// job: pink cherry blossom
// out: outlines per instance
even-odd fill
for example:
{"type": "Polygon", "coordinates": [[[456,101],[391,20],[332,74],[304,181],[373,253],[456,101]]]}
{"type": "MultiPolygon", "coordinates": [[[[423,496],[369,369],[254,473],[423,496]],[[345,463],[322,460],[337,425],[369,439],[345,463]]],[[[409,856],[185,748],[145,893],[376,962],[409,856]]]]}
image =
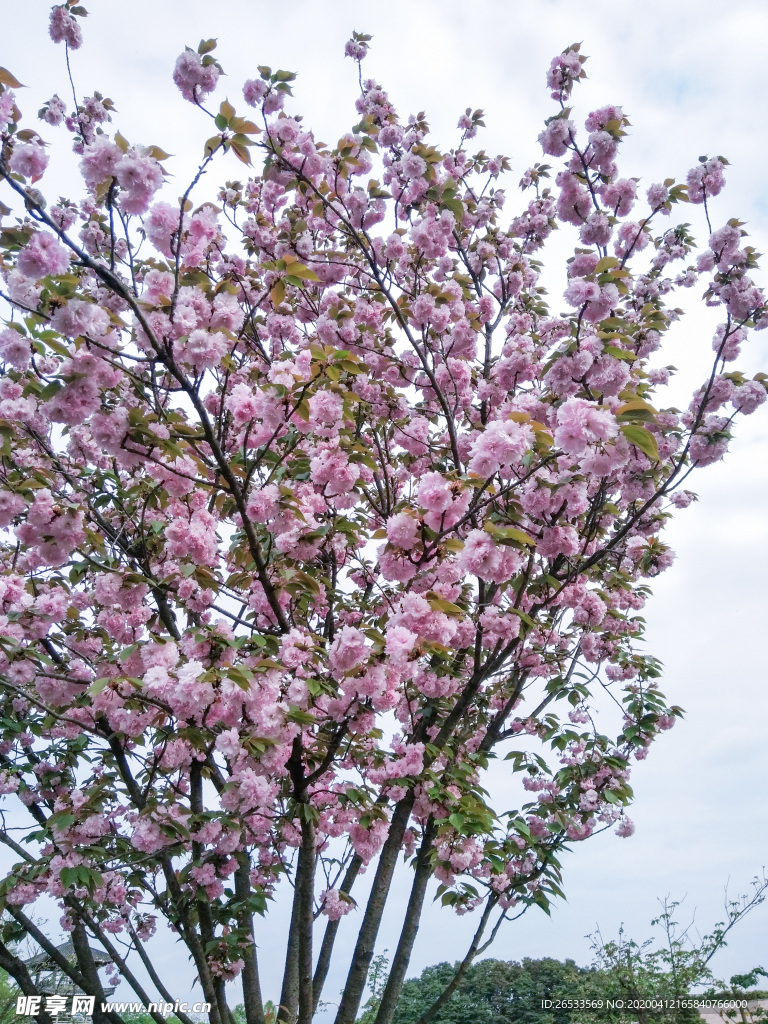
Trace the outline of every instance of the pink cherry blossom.
{"type": "Polygon", "coordinates": [[[85,147],[80,166],[85,183],[94,188],[114,176],[118,165],[123,156],[122,152],[119,147],[104,135],[97,135],[91,144],[85,147]]]}
{"type": "Polygon", "coordinates": [[[496,420],[488,426],[472,444],[470,449],[471,457],[468,466],[470,471],[484,477],[491,476],[501,470],[508,470],[522,459],[531,446],[533,435],[529,426],[512,421],[500,421],[496,420]]]}
{"type": "Polygon", "coordinates": [[[338,674],[342,674],[354,668],[367,658],[369,650],[365,636],[360,630],[350,626],[344,626],[330,648],[329,657],[329,662],[334,672],[338,674]]]}
{"type": "Polygon", "coordinates": [[[14,146],[9,162],[10,169],[22,176],[36,180],[42,176],[48,164],[48,156],[41,142],[30,142],[14,146]]]}
{"type": "Polygon", "coordinates": [[[188,558],[194,562],[209,565],[215,564],[218,552],[215,530],[216,522],[211,514],[203,510],[199,510],[192,513],[188,521],[182,517],[176,519],[169,524],[165,531],[167,554],[173,558],[188,558]]]}
{"type": "Polygon", "coordinates": [[[210,332],[203,329],[198,329],[191,332],[185,340],[180,341],[176,347],[182,361],[199,373],[206,369],[210,369],[218,365],[230,346],[230,342],[226,335],[220,332],[210,332]]]}
{"type": "Polygon", "coordinates": [[[563,100],[570,94],[573,83],[581,77],[583,73],[578,50],[573,49],[565,51],[552,59],[547,75],[547,85],[551,90],[552,99],[563,100]]]}
{"type": "Polygon", "coordinates": [[[214,62],[204,66],[202,57],[188,47],[176,60],[173,76],[173,80],[181,92],[184,98],[190,102],[198,102],[205,98],[216,86],[221,70],[214,62]]]}
{"type": "Polygon", "coordinates": [[[163,202],[158,202],[153,205],[145,219],[145,227],[149,238],[153,245],[164,255],[172,256],[172,245],[179,230],[182,222],[179,209],[163,202]]]}
{"type": "Polygon", "coordinates": [[[16,98],[15,94],[11,89],[7,89],[0,94],[0,129],[5,129],[14,117],[16,98]]]}
{"type": "Polygon", "coordinates": [[[258,106],[264,98],[269,90],[269,84],[263,79],[247,80],[243,87],[243,95],[246,102],[251,106],[258,106]]]}
{"type": "Polygon", "coordinates": [[[557,157],[562,156],[566,151],[572,137],[575,133],[575,127],[571,121],[565,118],[557,117],[550,121],[544,131],[540,133],[538,140],[545,154],[557,157]]]}
{"type": "Polygon", "coordinates": [[[47,232],[38,231],[20,252],[17,265],[19,270],[25,277],[37,280],[48,275],[56,275],[65,273],[69,266],[69,255],[67,251],[54,236],[47,232]]]}
{"type": "Polygon", "coordinates": [[[579,398],[569,398],[559,409],[557,415],[557,426],[554,433],[555,443],[565,452],[570,455],[579,455],[585,452],[589,444],[608,440],[616,435],[618,428],[614,417],[609,410],[599,408],[594,404],[579,398]]]}
{"type": "Polygon", "coordinates": [[[0,359],[20,370],[26,369],[31,359],[31,347],[29,339],[15,330],[9,328],[0,332],[0,359]]]}
{"type": "Polygon", "coordinates": [[[389,519],[387,525],[387,536],[390,543],[404,550],[409,550],[417,545],[419,538],[419,530],[417,520],[405,513],[399,513],[389,519]]]}
{"type": "Polygon", "coordinates": [[[73,50],[79,49],[82,44],[82,33],[78,22],[69,12],[66,5],[52,7],[50,18],[49,31],[51,39],[56,43],[63,42],[73,50]]]}
{"type": "Polygon", "coordinates": [[[101,338],[107,333],[110,327],[110,319],[106,310],[97,304],[73,298],[71,301],[59,307],[54,314],[51,320],[51,326],[60,333],[71,338],[84,335],[94,338],[101,338]]]}
{"type": "Polygon", "coordinates": [[[512,578],[524,562],[524,556],[518,549],[497,544],[489,534],[479,530],[472,530],[467,535],[463,549],[458,557],[458,564],[463,571],[471,573],[486,581],[501,583],[512,578]]]}
{"type": "Polygon", "coordinates": [[[725,182],[723,167],[723,161],[719,158],[712,158],[701,163],[689,171],[687,176],[688,194],[690,201],[697,204],[704,202],[706,198],[717,196],[724,186],[725,182]]]}
{"type": "Polygon", "coordinates": [[[117,161],[114,172],[118,182],[124,191],[121,200],[121,205],[126,212],[134,214],[144,213],[148,208],[153,195],[163,183],[161,166],[153,157],[134,148],[130,150],[117,161]]]}
{"type": "Polygon", "coordinates": [[[330,921],[336,921],[347,914],[354,909],[354,904],[351,899],[343,897],[338,890],[333,889],[329,889],[320,894],[321,907],[321,911],[330,921]]]}

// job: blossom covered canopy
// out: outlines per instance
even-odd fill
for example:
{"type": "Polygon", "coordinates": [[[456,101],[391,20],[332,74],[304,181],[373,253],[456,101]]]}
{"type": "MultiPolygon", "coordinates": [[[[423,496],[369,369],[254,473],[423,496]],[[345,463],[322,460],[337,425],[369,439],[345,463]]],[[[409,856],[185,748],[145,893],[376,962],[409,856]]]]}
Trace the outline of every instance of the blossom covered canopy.
{"type": "MultiPolygon", "coordinates": [[[[502,186],[509,162],[469,150],[483,112],[467,110],[454,148],[436,149],[421,118],[400,119],[383,88],[363,75],[354,128],[328,147],[287,107],[293,74],[260,66],[243,87],[244,114],[228,101],[206,108],[223,72],[207,40],[178,56],[172,82],[216,124],[180,202],[164,186],[167,155],[113,130],[111,101],[95,93],[71,113],[57,95],[39,113],[44,124],[71,132],[84,183],[81,199],[52,201],[45,142],[22,122],[12,75],[0,79],[1,178],[14,210],[0,235],[8,313],[0,337],[0,530],[0,794],[20,801],[30,825],[21,858],[0,886],[2,907],[39,942],[28,909],[46,894],[60,903],[62,927],[112,950],[118,936],[143,963],[159,916],[174,927],[194,963],[215,1024],[228,1022],[226,981],[242,976],[249,1024],[265,1020],[256,953],[268,901],[290,893],[294,908],[280,1019],[313,1019],[341,918],[354,917],[360,929],[336,1024],[355,1021],[397,858],[415,856],[411,903],[376,1022],[390,1024],[429,880],[437,878],[443,903],[481,917],[560,896],[560,851],[608,826],[629,837],[630,767],[680,712],[658,690],[659,664],[641,645],[648,582],[674,558],[661,532],[670,515],[694,499],[682,486],[690,471],[723,458],[736,414],[751,414],[765,399],[764,375],[749,379],[732,367],[751,330],[766,326],[766,301],[750,276],[757,260],[737,220],[709,232],[709,244],[697,256],[691,229],[671,216],[686,201],[710,218],[727,161],[704,158],[681,185],[670,179],[640,192],[616,164],[627,117],[613,104],[588,113],[582,137],[568,101],[586,58],[573,46],[552,60],[546,83],[558,107],[539,137],[545,154],[562,162],[526,170],[513,201],[502,186]],[[711,372],[684,412],[661,406],[669,374],[655,355],[680,314],[669,298],[680,288],[698,288],[719,314],[711,372]],[[542,249],[559,226],[575,235],[561,311],[549,308],[539,285],[542,249]],[[510,778],[506,804],[492,807],[482,781],[492,759],[503,760],[510,778]],[[203,174],[217,168],[226,180],[217,193],[199,203],[203,174]],[[370,898],[356,905],[354,883],[368,865],[374,874],[370,898]],[[328,919],[316,962],[312,934],[328,919]]],[[[50,37],[74,50],[81,46],[80,9],[69,2],[52,10],[50,37]]],[[[128,957],[112,963],[146,1004],[128,957]]],[[[361,66],[370,38],[356,33],[346,51],[361,66]]],[[[73,981],[99,994],[80,962],[73,981]]]]}

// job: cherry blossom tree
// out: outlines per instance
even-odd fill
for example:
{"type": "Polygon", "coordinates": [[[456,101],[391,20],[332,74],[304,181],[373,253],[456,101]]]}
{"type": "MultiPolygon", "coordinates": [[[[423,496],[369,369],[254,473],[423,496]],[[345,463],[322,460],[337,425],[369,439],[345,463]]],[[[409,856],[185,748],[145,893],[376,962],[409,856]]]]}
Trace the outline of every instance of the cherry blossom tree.
{"type": "MultiPolygon", "coordinates": [[[[539,138],[547,159],[526,171],[513,198],[502,187],[509,160],[473,150],[483,112],[466,110],[452,149],[433,146],[423,114],[401,121],[384,89],[361,72],[370,37],[356,33],[345,49],[360,71],[355,125],[333,146],[324,145],[289,107],[293,74],[260,65],[236,104],[212,99],[222,73],[212,39],[180,54],[172,78],[210,136],[179,200],[164,188],[167,154],[115,130],[113,102],[97,93],[71,103],[55,94],[38,113],[46,138],[69,132],[83,177],[81,197],[56,199],[43,137],[21,117],[19,82],[0,69],[3,300],[0,485],[0,791],[6,804],[0,836],[13,864],[0,885],[0,903],[10,917],[0,945],[0,964],[29,996],[36,985],[11,946],[15,935],[29,935],[95,1003],[94,1022],[120,1024],[104,997],[91,946],[107,951],[113,971],[145,1004],[174,996],[153,965],[152,934],[170,928],[191,957],[214,1024],[231,1024],[232,979],[242,986],[247,1024],[263,1024],[269,995],[281,1021],[314,1019],[340,927],[358,932],[335,1024],[355,1021],[398,861],[411,863],[409,902],[375,1022],[391,1023],[432,880],[445,907],[475,916],[467,964],[508,918],[561,896],[561,852],[607,827],[629,837],[630,768],[680,713],[659,691],[660,664],[641,647],[648,581],[672,563],[662,527],[695,498],[684,486],[690,473],[724,457],[736,413],[751,414],[767,397],[763,374],[750,380],[733,367],[750,329],[766,325],[765,298],[750,276],[757,260],[739,221],[711,224],[727,161],[702,158],[682,184],[669,179],[638,195],[637,179],[621,175],[616,159],[628,121],[617,105],[589,111],[582,133],[568,104],[586,59],[574,45],[553,59],[546,78],[554,109],[539,138]],[[682,413],[657,399],[672,372],[656,355],[680,313],[672,301],[679,289],[692,289],[720,313],[709,374],[682,413]],[[283,899],[292,907],[282,992],[262,990],[256,951],[269,938],[269,905],[283,899]],[[554,230],[573,234],[564,301],[551,310],[540,283],[542,249],[554,230]],[[63,959],[31,908],[50,901],[73,940],[76,964],[63,959]],[[491,802],[484,784],[492,768],[504,794],[491,802]],[[691,202],[694,227],[672,216],[691,202]],[[205,195],[214,172],[225,184],[205,195]],[[697,253],[693,230],[709,240],[697,253]]],[[[74,57],[86,11],[69,0],[52,11],[49,34],[74,57]]]]}

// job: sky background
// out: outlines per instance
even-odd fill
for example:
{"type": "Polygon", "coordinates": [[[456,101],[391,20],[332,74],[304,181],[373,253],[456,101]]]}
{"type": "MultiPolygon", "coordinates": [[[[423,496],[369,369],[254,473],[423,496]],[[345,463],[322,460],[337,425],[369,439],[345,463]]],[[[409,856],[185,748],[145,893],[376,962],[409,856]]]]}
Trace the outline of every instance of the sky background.
{"type": "MultiPolygon", "coordinates": [[[[467,106],[484,108],[487,126],[476,146],[509,155],[514,169],[506,182],[510,214],[519,207],[513,186],[527,166],[542,157],[535,138],[554,107],[543,84],[550,57],[575,41],[583,41],[589,79],[574,92],[576,119],[605,102],[621,103],[633,126],[622,150],[622,173],[641,177],[641,188],[671,175],[681,180],[700,155],[722,154],[730,159],[727,190],[712,204],[713,227],[736,215],[745,222],[759,252],[768,244],[764,75],[768,9],[763,0],[645,2],[573,0],[415,0],[266,3],[241,0],[155,0],[150,4],[88,0],[84,48],[71,56],[79,96],[99,90],[117,104],[116,124],[130,141],[158,145],[176,156],[166,164],[178,177],[178,195],[209,131],[207,119],[183,100],[171,81],[172,64],[185,43],[195,47],[201,37],[219,37],[217,54],[227,73],[214,98],[228,97],[242,111],[241,85],[261,63],[299,72],[291,112],[301,112],[318,136],[331,144],[353,124],[357,72],[342,50],[353,29],[374,34],[365,72],[385,85],[402,115],[425,110],[437,145],[450,146],[457,139],[456,120],[467,106]]],[[[613,937],[621,924],[638,941],[647,937],[661,897],[685,898],[686,913],[705,932],[722,917],[723,887],[728,881],[735,896],[768,861],[766,626],[765,582],[768,565],[768,415],[765,408],[740,425],[727,462],[703,470],[693,481],[701,501],[680,515],[667,533],[679,556],[673,567],[654,583],[655,597],[647,604],[647,648],[665,663],[664,691],[687,711],[686,718],[654,746],[648,760],[634,770],[636,835],[624,841],[610,833],[576,846],[564,862],[567,900],[548,919],[536,909],[502,931],[490,955],[510,959],[547,956],[590,962],[588,935],[599,925],[605,937],[613,937]]],[[[47,38],[48,4],[34,0],[21,4],[0,0],[0,62],[30,87],[19,95],[27,120],[54,91],[69,99],[63,51],[47,38]]],[[[697,310],[675,329],[662,359],[684,368],[668,399],[682,405],[706,373],[717,316],[697,310]]],[[[462,957],[476,922],[430,906],[425,914],[410,974],[434,962],[462,957]]],[[[713,966],[724,977],[768,962],[768,905],[740,924],[713,966]]],[[[266,995],[278,995],[284,925],[278,914],[260,930],[260,952],[266,995]]],[[[186,999],[191,971],[169,937],[156,942],[153,953],[174,994],[186,999]]],[[[401,872],[399,887],[385,920],[378,948],[394,951],[408,877],[401,872]]],[[[61,193],[75,193],[74,161],[62,137],[48,177],[61,182],[61,193]]],[[[752,373],[768,367],[768,331],[754,336],[741,368],[752,373]]],[[[341,925],[339,953],[353,942],[354,914],[341,925]]],[[[701,208],[689,208],[694,233],[702,241],[706,232],[701,208]]],[[[242,176],[235,158],[215,179],[242,176]]],[[[344,975],[331,977],[324,996],[332,1001],[344,975]]],[[[557,310],[562,282],[552,274],[548,279],[557,310]]],[[[53,142],[58,131],[44,126],[43,137],[53,142]]]]}

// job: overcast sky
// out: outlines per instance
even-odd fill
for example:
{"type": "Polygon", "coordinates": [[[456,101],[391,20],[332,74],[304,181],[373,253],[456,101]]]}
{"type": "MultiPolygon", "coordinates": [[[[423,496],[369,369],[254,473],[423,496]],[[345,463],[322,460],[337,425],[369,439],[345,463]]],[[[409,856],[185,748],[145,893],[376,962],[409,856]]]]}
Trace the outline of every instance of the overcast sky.
{"type": "MultiPolygon", "coordinates": [[[[185,43],[196,47],[200,37],[219,37],[218,55],[228,75],[216,95],[243,107],[239,86],[263,64],[299,72],[292,112],[301,112],[320,137],[331,144],[353,124],[356,71],[342,49],[353,28],[375,35],[365,71],[387,87],[401,114],[425,110],[438,146],[453,144],[457,117],[468,106],[485,108],[487,128],[477,145],[512,157],[509,205],[520,173],[541,155],[535,141],[543,119],[554,111],[543,82],[551,55],[582,40],[589,78],[573,97],[579,118],[607,101],[622,104],[633,126],[623,151],[623,173],[642,177],[644,185],[671,175],[681,179],[702,153],[729,157],[728,188],[713,206],[715,227],[734,215],[745,221],[759,252],[768,244],[764,75],[768,12],[765,0],[647,0],[641,5],[623,0],[414,0],[265,3],[261,0],[154,0],[150,4],[89,0],[84,48],[72,56],[78,94],[100,91],[114,100],[120,114],[114,120],[129,141],[160,145],[176,157],[167,164],[181,185],[208,132],[205,117],[184,102],[170,80],[173,62],[185,43]]],[[[768,706],[765,669],[768,465],[768,416],[765,408],[739,427],[727,462],[700,472],[693,485],[702,500],[680,516],[669,532],[679,559],[657,583],[648,610],[648,650],[666,664],[664,690],[688,715],[634,772],[636,836],[624,841],[609,834],[577,846],[565,862],[566,903],[555,908],[550,921],[536,909],[501,933],[492,954],[507,959],[546,955],[589,962],[587,934],[599,924],[605,937],[614,935],[622,921],[631,937],[645,939],[660,896],[683,897],[704,930],[718,919],[725,882],[736,894],[768,860],[768,758],[765,741],[768,706]]],[[[47,39],[47,2],[0,0],[0,61],[30,87],[19,96],[28,116],[55,91],[68,98],[63,51],[47,39]]],[[[662,360],[680,365],[679,404],[705,373],[715,319],[698,312],[679,325],[662,360]]],[[[434,961],[462,956],[475,921],[428,909],[412,963],[412,974],[434,961]]],[[[714,966],[723,976],[768,962],[768,906],[740,925],[714,966]]],[[[266,930],[260,944],[267,994],[275,996],[280,967],[277,934],[266,930]]],[[[155,956],[179,978],[174,994],[186,998],[188,968],[171,943],[160,944],[155,956]]],[[[768,367],[768,331],[755,336],[742,368],[749,372],[768,367]]],[[[399,906],[386,919],[379,947],[394,950],[399,906]]],[[[73,165],[71,156],[55,160],[53,170],[66,185],[73,165]]],[[[690,211],[695,236],[706,236],[699,209],[690,211]]],[[[351,941],[355,915],[342,924],[341,934],[351,941]]],[[[242,166],[233,161],[221,176],[239,177],[242,166]]],[[[403,875],[400,907],[407,897],[403,875]]]]}

